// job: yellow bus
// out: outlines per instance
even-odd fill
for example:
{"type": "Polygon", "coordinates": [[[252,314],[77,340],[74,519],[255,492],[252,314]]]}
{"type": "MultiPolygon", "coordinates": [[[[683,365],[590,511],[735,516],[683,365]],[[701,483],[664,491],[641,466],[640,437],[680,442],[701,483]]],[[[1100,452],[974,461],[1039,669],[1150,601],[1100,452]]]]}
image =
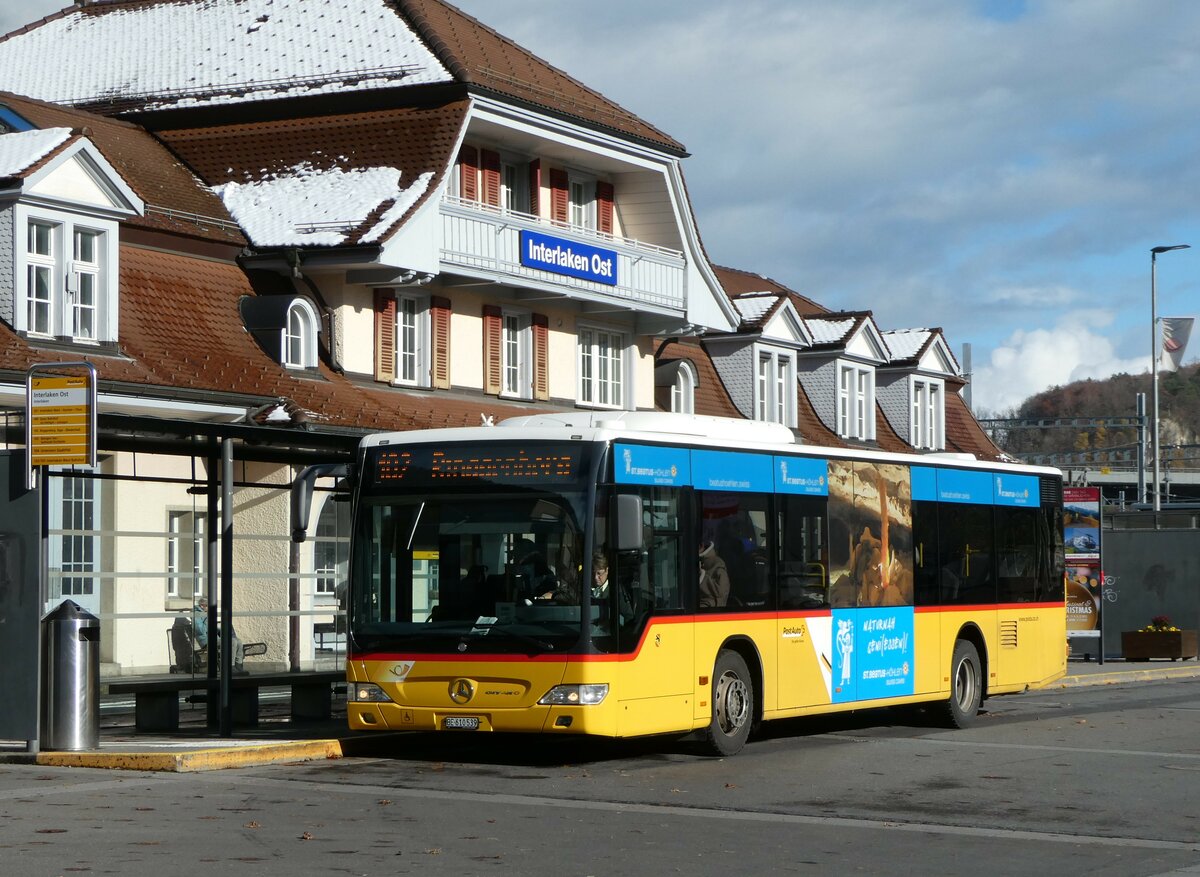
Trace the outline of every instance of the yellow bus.
{"type": "Polygon", "coordinates": [[[539,733],[615,737],[700,734],[714,753],[732,755],[763,720],[939,701],[950,724],[963,728],[974,719],[984,698],[1043,685],[1066,674],[1066,626],[1061,473],[1054,469],[978,462],[968,455],[911,455],[805,446],[782,426],[718,418],[642,412],[581,412],[510,419],[494,426],[381,434],[363,440],[354,471],[354,513],[348,593],[348,723],[353,730],[539,733]]]}

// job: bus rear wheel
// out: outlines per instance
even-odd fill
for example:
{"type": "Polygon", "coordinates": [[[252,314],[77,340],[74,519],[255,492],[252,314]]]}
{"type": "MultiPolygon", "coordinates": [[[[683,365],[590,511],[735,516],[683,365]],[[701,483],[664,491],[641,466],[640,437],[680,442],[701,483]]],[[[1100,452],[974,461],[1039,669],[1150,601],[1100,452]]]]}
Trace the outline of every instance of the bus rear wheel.
{"type": "Polygon", "coordinates": [[[948,723],[955,728],[965,728],[975,722],[982,700],[982,679],[981,664],[978,652],[974,644],[966,640],[958,640],[955,645],[950,670],[950,696],[946,704],[946,715],[948,723]]]}
{"type": "Polygon", "coordinates": [[[705,736],[706,744],[716,755],[731,756],[741,750],[748,738],[754,720],[754,692],[753,681],[744,660],[736,651],[722,650],[717,656],[712,679],[712,717],[705,736]]]}

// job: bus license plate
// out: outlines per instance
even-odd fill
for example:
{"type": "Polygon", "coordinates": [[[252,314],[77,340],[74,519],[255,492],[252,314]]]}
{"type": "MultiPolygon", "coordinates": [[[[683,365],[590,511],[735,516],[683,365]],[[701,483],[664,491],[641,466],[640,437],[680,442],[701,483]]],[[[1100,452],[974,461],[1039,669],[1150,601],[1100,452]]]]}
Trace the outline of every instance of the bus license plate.
{"type": "Polygon", "coordinates": [[[444,728],[448,729],[471,730],[478,730],[480,723],[479,717],[469,716],[449,716],[444,719],[444,728]]]}

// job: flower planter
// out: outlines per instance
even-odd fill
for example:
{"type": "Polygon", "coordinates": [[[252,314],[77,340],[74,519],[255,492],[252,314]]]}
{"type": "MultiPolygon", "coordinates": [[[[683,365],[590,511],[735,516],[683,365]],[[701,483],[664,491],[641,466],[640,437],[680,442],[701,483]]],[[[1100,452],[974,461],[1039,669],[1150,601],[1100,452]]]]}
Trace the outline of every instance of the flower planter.
{"type": "Polygon", "coordinates": [[[1122,655],[1126,661],[1142,661],[1156,659],[1168,659],[1172,660],[1196,658],[1198,653],[1197,648],[1198,639],[1196,630],[1180,630],[1176,631],[1124,631],[1121,635],[1122,655]]]}

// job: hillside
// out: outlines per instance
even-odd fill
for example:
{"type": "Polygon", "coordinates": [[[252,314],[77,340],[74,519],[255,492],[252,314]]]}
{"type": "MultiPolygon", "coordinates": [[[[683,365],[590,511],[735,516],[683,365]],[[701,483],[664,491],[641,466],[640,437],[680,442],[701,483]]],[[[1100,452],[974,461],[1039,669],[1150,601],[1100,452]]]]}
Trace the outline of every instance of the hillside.
{"type": "MultiPolygon", "coordinates": [[[[1137,431],[1131,420],[1136,417],[1137,393],[1146,393],[1147,430],[1151,429],[1152,397],[1151,376],[1147,373],[1138,375],[1118,374],[1104,380],[1085,380],[1050,389],[1029,398],[1015,409],[991,416],[1019,421],[1083,418],[1131,418],[1130,426],[1016,427],[1001,427],[994,432],[993,438],[1001,448],[1014,456],[1023,458],[1033,455],[1062,455],[1065,462],[1093,462],[1118,466],[1135,459],[1137,431]]],[[[1200,448],[1195,447],[1200,431],[1200,364],[1186,366],[1176,373],[1159,373],[1160,435],[1164,450],[1164,460],[1195,466],[1200,460],[1200,448]]]]}

